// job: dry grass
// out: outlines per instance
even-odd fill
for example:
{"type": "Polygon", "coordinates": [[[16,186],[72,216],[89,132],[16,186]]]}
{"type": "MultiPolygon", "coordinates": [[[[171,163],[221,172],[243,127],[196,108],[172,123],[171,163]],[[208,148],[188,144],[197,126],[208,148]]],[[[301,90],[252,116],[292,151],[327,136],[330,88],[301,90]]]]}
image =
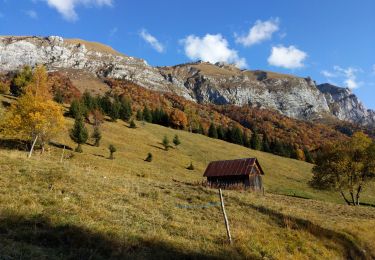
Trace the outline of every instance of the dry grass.
{"type": "MultiPolygon", "coordinates": [[[[59,162],[62,150],[53,147],[43,156],[36,154],[30,159],[26,159],[26,152],[0,149],[0,244],[4,246],[0,252],[0,258],[72,259],[147,258],[188,258],[313,259],[330,259],[347,257],[349,248],[357,246],[366,249],[374,255],[373,235],[368,228],[374,224],[375,213],[373,208],[353,208],[335,203],[342,201],[335,193],[316,191],[308,187],[307,182],[311,176],[311,164],[267,154],[199,135],[150,124],[137,123],[138,129],[131,129],[121,121],[114,123],[106,122],[103,126],[103,140],[100,148],[85,145],[83,155],[68,151],[65,155],[75,154],[72,158],[59,162]],[[245,191],[223,191],[234,240],[234,246],[225,244],[225,231],[219,206],[209,204],[218,202],[217,191],[194,184],[203,180],[202,175],[207,163],[212,160],[257,156],[265,172],[266,197],[245,191]],[[160,143],[164,134],[172,138],[175,134],[179,135],[182,143],[179,147],[164,151],[160,143]],[[115,160],[108,160],[109,153],[107,148],[110,143],[116,146],[115,160]],[[310,197],[318,200],[306,200],[276,194],[285,194],[310,197]],[[151,163],[143,161],[149,151],[154,155],[151,163]],[[194,171],[185,170],[192,160],[195,167],[194,171]],[[325,231],[329,235],[319,235],[313,228],[325,231]],[[340,238],[341,233],[348,237],[340,238]],[[310,224],[302,224],[309,220],[310,224]]],[[[58,141],[75,148],[65,133],[58,141]]],[[[367,189],[365,196],[367,202],[374,202],[374,194],[367,189]]]]}

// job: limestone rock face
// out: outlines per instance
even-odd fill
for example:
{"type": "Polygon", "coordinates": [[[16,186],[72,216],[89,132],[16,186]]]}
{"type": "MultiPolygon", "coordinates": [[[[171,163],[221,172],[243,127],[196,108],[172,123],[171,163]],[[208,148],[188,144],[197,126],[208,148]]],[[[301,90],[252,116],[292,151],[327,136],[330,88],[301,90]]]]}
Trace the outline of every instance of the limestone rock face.
{"type": "Polygon", "coordinates": [[[123,55],[108,47],[101,44],[72,39],[65,40],[57,35],[44,38],[40,37],[0,37],[0,70],[5,71],[9,71],[16,70],[25,65],[45,64],[49,69],[77,69],[89,71],[96,76],[130,80],[144,87],[155,90],[162,91],[174,91],[181,96],[185,94],[174,87],[164,79],[157,69],[150,66],[143,60],[123,55]]]}
{"type": "Polygon", "coordinates": [[[339,119],[363,125],[375,127],[375,111],[367,110],[354,94],[345,89],[326,84],[316,86],[315,82],[309,78],[302,78],[294,76],[263,71],[255,71],[241,70],[232,65],[221,63],[214,64],[203,62],[188,63],[170,67],[151,67],[144,60],[124,55],[105,45],[76,39],[64,39],[58,36],[36,37],[5,36],[0,38],[0,71],[15,71],[26,65],[45,64],[49,70],[67,69],[85,71],[94,77],[124,79],[128,80],[149,89],[166,92],[172,92],[195,102],[202,103],[248,105],[275,110],[290,117],[307,120],[334,116],[339,119]]]}
{"type": "Polygon", "coordinates": [[[191,97],[201,103],[229,104],[242,105],[246,104],[262,108],[274,109],[285,115],[296,118],[307,119],[314,117],[319,117],[330,112],[325,96],[318,90],[314,82],[309,79],[300,78],[277,74],[267,75],[267,72],[255,71],[241,71],[239,69],[199,62],[191,64],[160,68],[162,74],[172,83],[181,87],[185,86],[188,90],[191,97]]]}
{"type": "Polygon", "coordinates": [[[341,120],[348,121],[362,125],[375,126],[375,111],[366,109],[359,99],[347,88],[341,88],[327,83],[325,84],[318,85],[318,89],[325,95],[331,113],[336,117],[341,120]]]}

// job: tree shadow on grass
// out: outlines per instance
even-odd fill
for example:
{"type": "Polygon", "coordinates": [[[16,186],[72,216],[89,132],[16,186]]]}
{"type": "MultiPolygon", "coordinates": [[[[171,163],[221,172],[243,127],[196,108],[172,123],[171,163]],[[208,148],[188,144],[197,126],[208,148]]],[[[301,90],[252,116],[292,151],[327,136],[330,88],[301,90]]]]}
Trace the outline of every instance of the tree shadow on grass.
{"type": "Polygon", "coordinates": [[[2,149],[11,150],[28,151],[30,148],[31,147],[30,142],[24,140],[18,139],[0,139],[0,148],[2,149]]]}
{"type": "Polygon", "coordinates": [[[165,151],[165,149],[161,147],[154,145],[148,144],[148,146],[159,149],[165,151]]]}
{"type": "Polygon", "coordinates": [[[120,241],[115,239],[114,235],[94,232],[85,228],[69,224],[54,224],[48,219],[42,216],[37,216],[29,217],[10,214],[0,216],[0,244],[2,248],[0,252],[0,259],[177,259],[217,259],[225,257],[225,251],[222,256],[212,256],[195,251],[177,248],[168,243],[154,239],[147,240],[135,237],[128,237],[120,241]]]}

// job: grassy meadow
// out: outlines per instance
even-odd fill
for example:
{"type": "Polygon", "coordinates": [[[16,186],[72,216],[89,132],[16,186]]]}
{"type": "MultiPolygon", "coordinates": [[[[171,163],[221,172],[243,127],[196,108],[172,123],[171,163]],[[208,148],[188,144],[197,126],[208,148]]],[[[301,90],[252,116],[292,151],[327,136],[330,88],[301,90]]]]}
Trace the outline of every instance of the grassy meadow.
{"type": "MultiPolygon", "coordinates": [[[[103,137],[100,147],[91,146],[91,141],[83,147],[83,153],[79,154],[65,149],[64,159],[60,162],[63,149],[51,146],[44,155],[40,155],[38,149],[29,160],[26,151],[9,149],[4,144],[0,150],[0,259],[168,259],[172,258],[253,259],[321,259],[370,258],[375,257],[375,232],[370,231],[375,225],[375,208],[345,206],[337,193],[317,191],[309,187],[307,183],[311,177],[311,164],[252,150],[233,144],[199,135],[136,121],[137,129],[132,129],[120,119],[117,123],[105,122],[102,126],[103,137]],[[229,246],[226,242],[226,234],[217,191],[200,185],[205,167],[212,160],[241,158],[257,157],[265,172],[264,178],[265,195],[248,191],[224,190],[224,197],[234,244],[229,246]],[[182,144],[165,151],[161,143],[165,134],[171,142],[175,134],[179,135],[182,144]],[[108,144],[116,145],[115,160],[109,160],[108,144]],[[143,161],[150,151],[153,155],[153,162],[143,161]],[[196,168],[192,171],[186,169],[191,162],[196,168]]],[[[375,185],[368,185],[361,201],[375,204],[375,185]]],[[[55,140],[75,149],[75,144],[69,139],[67,132],[55,140]]],[[[74,122],[68,119],[67,130],[74,122]]]]}

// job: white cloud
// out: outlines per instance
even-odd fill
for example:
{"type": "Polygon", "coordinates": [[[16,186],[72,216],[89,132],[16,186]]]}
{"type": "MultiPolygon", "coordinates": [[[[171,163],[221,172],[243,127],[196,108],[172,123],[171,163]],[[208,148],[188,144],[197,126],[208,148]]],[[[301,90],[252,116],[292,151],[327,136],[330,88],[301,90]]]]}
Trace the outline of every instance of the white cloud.
{"type": "Polygon", "coordinates": [[[157,52],[161,53],[165,51],[164,45],[160,43],[159,40],[149,33],[144,29],[139,33],[139,34],[141,38],[151,45],[157,52]]]}
{"type": "Polygon", "coordinates": [[[307,53],[299,49],[292,45],[288,47],[287,47],[281,45],[272,47],[271,53],[268,59],[268,63],[271,65],[285,68],[289,69],[293,69],[300,68],[304,66],[303,61],[308,57],[307,53]]]}
{"type": "Polygon", "coordinates": [[[322,75],[323,75],[328,78],[334,78],[332,77],[340,78],[342,79],[342,83],[344,87],[346,87],[350,89],[355,89],[361,86],[361,82],[358,82],[357,77],[357,73],[361,71],[361,69],[359,69],[351,67],[343,68],[339,66],[335,65],[332,71],[329,71],[325,70],[321,71],[322,75]]]}
{"type": "Polygon", "coordinates": [[[246,61],[244,58],[239,57],[238,53],[235,49],[230,49],[228,45],[228,41],[220,34],[213,35],[211,34],[207,34],[201,38],[194,35],[190,35],[181,41],[184,46],[184,50],[187,57],[192,60],[201,59],[199,60],[207,61],[213,63],[219,62],[234,63],[238,67],[243,68],[247,66],[246,61]]]}
{"type": "Polygon", "coordinates": [[[274,33],[279,30],[279,20],[277,17],[276,19],[272,19],[265,21],[257,20],[254,25],[250,28],[248,33],[245,35],[241,36],[235,35],[236,39],[236,42],[248,47],[255,44],[271,39],[273,34],[274,33]]]}
{"type": "Polygon", "coordinates": [[[36,11],[32,10],[29,10],[25,11],[25,14],[31,18],[33,19],[37,19],[38,17],[38,15],[36,11]]]}
{"type": "Polygon", "coordinates": [[[78,16],[75,10],[76,6],[80,5],[91,6],[99,6],[97,7],[106,6],[112,6],[112,0],[43,0],[51,7],[56,9],[64,18],[65,19],[69,21],[74,21],[78,19],[78,16]]]}

